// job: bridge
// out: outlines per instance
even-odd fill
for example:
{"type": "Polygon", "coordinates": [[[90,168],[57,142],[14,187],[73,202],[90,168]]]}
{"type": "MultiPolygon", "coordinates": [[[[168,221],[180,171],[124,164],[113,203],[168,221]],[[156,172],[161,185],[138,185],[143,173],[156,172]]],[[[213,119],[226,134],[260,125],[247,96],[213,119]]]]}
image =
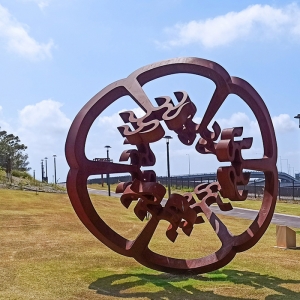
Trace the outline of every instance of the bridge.
{"type": "MultiPolygon", "coordinates": [[[[189,179],[192,180],[195,178],[199,179],[200,178],[204,181],[216,181],[217,177],[217,173],[200,173],[198,174],[192,174],[188,175],[188,174],[183,175],[171,176],[172,177],[176,177],[181,178],[185,180],[189,179]]],[[[298,180],[294,177],[284,172],[278,172],[278,177],[281,183],[282,184],[286,184],[290,183],[291,184],[300,185],[300,180],[298,180]]],[[[264,180],[265,176],[263,172],[255,171],[249,171],[250,173],[250,181],[254,182],[255,180],[260,181],[264,180]]],[[[157,176],[160,177],[166,177],[164,176],[157,176]]]]}
{"type": "MultiPolygon", "coordinates": [[[[187,181],[192,182],[212,182],[217,180],[217,172],[213,173],[206,173],[190,174],[177,175],[171,176],[171,180],[173,183],[182,181],[187,182],[187,181]]],[[[298,180],[292,176],[284,172],[279,172],[278,175],[280,182],[281,186],[300,186],[300,180],[298,180]]],[[[250,171],[250,181],[248,185],[255,184],[255,183],[259,184],[259,183],[263,184],[265,176],[263,172],[255,171],[250,171]]],[[[113,183],[131,181],[131,175],[127,175],[125,176],[114,176],[110,177],[110,182],[113,183]]],[[[104,180],[100,178],[95,178],[90,180],[89,178],[88,183],[100,183],[104,180]]],[[[157,180],[163,182],[166,180],[166,176],[157,176],[157,180]]]]}

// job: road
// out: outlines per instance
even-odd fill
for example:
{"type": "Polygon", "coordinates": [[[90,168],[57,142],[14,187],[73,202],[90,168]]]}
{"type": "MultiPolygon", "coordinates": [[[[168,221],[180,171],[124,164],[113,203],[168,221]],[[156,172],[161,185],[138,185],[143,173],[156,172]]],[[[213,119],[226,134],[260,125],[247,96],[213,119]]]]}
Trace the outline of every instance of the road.
{"type": "MultiPolygon", "coordinates": [[[[258,211],[256,210],[240,208],[233,208],[232,210],[228,211],[225,212],[220,210],[217,206],[211,206],[212,209],[215,213],[229,216],[241,218],[245,219],[254,220],[257,215],[258,211]]],[[[290,215],[275,213],[273,216],[271,223],[279,225],[283,225],[295,228],[300,228],[300,217],[290,215]]],[[[104,190],[88,189],[90,194],[108,195],[107,191],[104,190]]],[[[111,196],[116,197],[120,197],[120,194],[115,193],[111,191],[111,196]]]]}

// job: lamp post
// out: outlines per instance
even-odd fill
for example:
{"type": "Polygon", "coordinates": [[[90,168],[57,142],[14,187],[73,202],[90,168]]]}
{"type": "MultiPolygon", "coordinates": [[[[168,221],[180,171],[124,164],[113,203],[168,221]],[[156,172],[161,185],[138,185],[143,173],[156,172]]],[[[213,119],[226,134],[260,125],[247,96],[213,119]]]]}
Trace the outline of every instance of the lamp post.
{"type": "Polygon", "coordinates": [[[298,114],[298,115],[293,118],[295,118],[299,120],[299,129],[300,127],[300,114],[298,114]]]}
{"type": "MultiPolygon", "coordinates": [[[[107,180],[108,192],[108,196],[111,196],[110,186],[109,173],[107,173],[107,180]]],[[[105,146],[105,147],[107,150],[107,159],[108,163],[110,161],[109,156],[109,149],[112,147],[108,145],[105,146]]]]}
{"type": "Polygon", "coordinates": [[[47,166],[47,159],[49,158],[45,157],[45,171],[46,175],[45,179],[48,184],[48,179],[47,166]]]}
{"type": "Polygon", "coordinates": [[[42,179],[42,183],[44,180],[44,171],[43,158],[41,161],[41,167],[42,179]]]}
{"type": "Polygon", "coordinates": [[[170,184],[170,169],[169,154],[169,140],[173,138],[170,136],[164,136],[165,140],[166,138],[167,154],[167,164],[168,180],[168,196],[169,198],[171,193],[170,184]]]}
{"type": "Polygon", "coordinates": [[[53,155],[54,163],[54,180],[55,186],[57,184],[56,175],[56,155],[53,155]]]}

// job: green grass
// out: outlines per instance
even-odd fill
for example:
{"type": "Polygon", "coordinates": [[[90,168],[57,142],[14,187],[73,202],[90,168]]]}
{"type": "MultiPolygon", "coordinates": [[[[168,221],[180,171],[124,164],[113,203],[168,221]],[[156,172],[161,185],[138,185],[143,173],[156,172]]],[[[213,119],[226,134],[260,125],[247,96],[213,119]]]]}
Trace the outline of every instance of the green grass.
{"type": "MultiPolygon", "coordinates": [[[[291,215],[300,216],[300,203],[292,203],[281,201],[277,201],[276,207],[275,210],[276,213],[285,214],[291,215]]],[[[261,204],[261,200],[245,200],[247,201],[239,202],[234,202],[234,207],[239,207],[244,208],[257,210],[260,209],[261,204]]]]}
{"type": "MultiPolygon", "coordinates": [[[[74,212],[66,194],[35,193],[19,191],[0,190],[0,299],[14,299],[18,300],[37,299],[43,300],[88,299],[173,299],[299,299],[300,287],[300,250],[283,250],[276,248],[275,226],[271,225],[259,243],[249,250],[238,254],[233,261],[221,270],[197,276],[181,276],[162,273],[145,268],[132,259],[118,255],[98,241],[81,223],[74,212]]],[[[190,239],[180,234],[174,245],[165,238],[166,221],[158,229],[151,244],[152,249],[162,254],[182,257],[201,256],[216,249],[211,229],[206,223],[197,225],[190,239]]],[[[92,196],[94,205],[105,221],[117,231],[128,238],[135,237],[144,224],[134,216],[132,206],[127,210],[121,206],[119,199],[111,197],[92,196]]],[[[249,220],[222,217],[223,221],[235,232],[243,231],[249,224],[249,220]]]]}

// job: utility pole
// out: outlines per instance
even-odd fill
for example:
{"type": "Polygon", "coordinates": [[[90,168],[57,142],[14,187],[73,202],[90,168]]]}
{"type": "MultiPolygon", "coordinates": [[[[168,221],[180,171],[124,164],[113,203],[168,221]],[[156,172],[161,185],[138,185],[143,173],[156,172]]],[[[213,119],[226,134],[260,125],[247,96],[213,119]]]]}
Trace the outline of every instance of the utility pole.
{"type": "MultiPolygon", "coordinates": [[[[107,180],[108,192],[108,196],[111,196],[110,185],[109,173],[107,173],[107,180]]],[[[105,146],[105,147],[107,150],[107,161],[110,162],[109,153],[109,149],[112,147],[108,145],[105,146]]]]}
{"type": "Polygon", "coordinates": [[[170,136],[164,136],[165,140],[166,138],[167,154],[167,167],[168,181],[168,185],[167,183],[168,189],[168,196],[169,198],[171,194],[170,179],[170,168],[169,151],[169,140],[173,138],[170,136]]]}
{"type": "Polygon", "coordinates": [[[44,180],[44,171],[43,158],[41,161],[41,167],[42,179],[42,183],[44,180]]]}
{"type": "Polygon", "coordinates": [[[54,161],[54,180],[55,186],[57,184],[56,175],[56,155],[53,155],[54,161]]]}
{"type": "Polygon", "coordinates": [[[48,184],[48,180],[47,167],[47,159],[49,158],[45,157],[45,167],[46,175],[45,180],[48,184]]]}

